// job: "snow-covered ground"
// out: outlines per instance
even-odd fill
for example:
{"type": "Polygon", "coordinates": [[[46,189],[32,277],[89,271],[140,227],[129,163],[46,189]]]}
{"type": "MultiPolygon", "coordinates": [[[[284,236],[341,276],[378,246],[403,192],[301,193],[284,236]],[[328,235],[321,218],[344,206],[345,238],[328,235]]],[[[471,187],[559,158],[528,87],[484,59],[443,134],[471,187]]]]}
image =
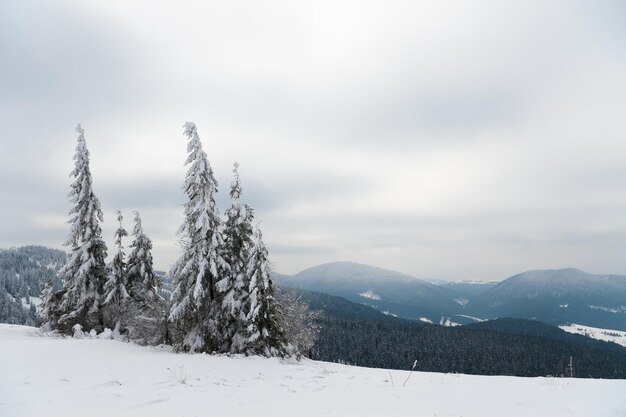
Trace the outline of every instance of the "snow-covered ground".
{"type": "Polygon", "coordinates": [[[482,322],[487,320],[485,319],[479,318],[474,316],[458,314],[456,314],[456,316],[461,317],[467,318],[473,320],[477,322],[482,322]]]}
{"type": "Polygon", "coordinates": [[[448,327],[452,327],[461,326],[461,324],[453,321],[449,318],[451,317],[446,317],[442,316],[439,323],[441,326],[448,327]]]}
{"type": "Polygon", "coordinates": [[[617,330],[605,329],[592,327],[571,323],[573,324],[558,326],[566,332],[584,335],[588,337],[600,340],[612,342],[626,347],[626,332],[617,330]]]}
{"type": "Polygon", "coordinates": [[[366,291],[358,294],[360,295],[360,296],[368,299],[375,300],[381,300],[381,296],[375,293],[370,289],[366,291]]]}
{"type": "Polygon", "coordinates": [[[626,380],[494,377],[397,371],[363,368],[305,360],[298,362],[275,359],[175,354],[164,348],[143,347],[118,341],[92,338],[78,339],[42,336],[36,328],[0,324],[0,416],[81,416],[306,416],[465,416],[609,417],[626,415],[626,380]]]}

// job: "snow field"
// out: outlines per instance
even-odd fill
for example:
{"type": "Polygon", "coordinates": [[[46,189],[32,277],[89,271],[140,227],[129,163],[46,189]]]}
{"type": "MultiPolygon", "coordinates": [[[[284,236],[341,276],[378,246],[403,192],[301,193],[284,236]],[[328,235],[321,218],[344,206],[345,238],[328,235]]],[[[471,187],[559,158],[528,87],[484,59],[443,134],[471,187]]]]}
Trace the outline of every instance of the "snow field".
{"type": "Polygon", "coordinates": [[[47,337],[36,328],[0,324],[0,416],[169,416],[395,416],[470,416],[603,417],[626,416],[626,380],[494,377],[413,372],[355,367],[322,362],[269,359],[257,357],[174,354],[166,347],[143,347],[110,339],[90,338],[79,339],[47,337]]]}
{"type": "Polygon", "coordinates": [[[617,330],[605,329],[581,325],[573,323],[571,324],[558,326],[563,330],[570,333],[583,335],[594,339],[612,342],[626,347],[626,332],[617,330]]]}

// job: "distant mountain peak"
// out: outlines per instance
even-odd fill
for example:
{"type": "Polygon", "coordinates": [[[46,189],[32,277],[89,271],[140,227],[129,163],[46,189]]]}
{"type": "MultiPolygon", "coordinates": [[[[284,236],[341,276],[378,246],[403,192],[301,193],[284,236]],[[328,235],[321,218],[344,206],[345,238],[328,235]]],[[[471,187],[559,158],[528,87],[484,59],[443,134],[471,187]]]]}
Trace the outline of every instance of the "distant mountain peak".
{"type": "Polygon", "coordinates": [[[292,277],[302,277],[314,274],[320,277],[327,276],[332,276],[337,278],[348,277],[352,278],[356,276],[371,276],[375,275],[392,277],[396,279],[402,279],[418,281],[426,283],[426,281],[411,275],[383,268],[351,261],[334,261],[311,267],[297,273],[292,277]]]}
{"type": "Polygon", "coordinates": [[[593,275],[591,274],[576,268],[570,267],[564,268],[556,268],[540,269],[536,269],[525,271],[515,275],[521,275],[540,274],[544,275],[549,274],[556,274],[554,273],[563,274],[570,274],[593,275]]]}
{"type": "Polygon", "coordinates": [[[291,287],[320,292],[342,297],[355,302],[363,302],[389,314],[416,320],[420,317],[431,317],[438,320],[442,309],[446,311],[452,310],[456,313],[462,311],[462,307],[453,300],[458,294],[441,286],[437,286],[413,276],[406,274],[373,266],[352,262],[341,261],[327,263],[306,269],[290,277],[275,275],[281,284],[291,287]]]}

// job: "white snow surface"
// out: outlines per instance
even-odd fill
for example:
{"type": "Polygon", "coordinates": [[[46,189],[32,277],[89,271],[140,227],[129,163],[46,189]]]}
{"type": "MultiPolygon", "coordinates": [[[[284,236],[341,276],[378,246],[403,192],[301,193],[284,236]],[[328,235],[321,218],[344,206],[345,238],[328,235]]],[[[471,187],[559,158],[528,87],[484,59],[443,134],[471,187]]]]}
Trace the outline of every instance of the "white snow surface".
{"type": "Polygon", "coordinates": [[[381,296],[375,293],[370,289],[366,291],[358,294],[360,295],[360,296],[368,299],[377,300],[381,300],[381,296]]]}
{"type": "Polygon", "coordinates": [[[615,343],[626,347],[626,331],[598,328],[571,323],[573,324],[563,325],[559,326],[560,328],[569,333],[580,334],[591,338],[615,343]]]}
{"type": "Polygon", "coordinates": [[[474,316],[458,314],[455,315],[457,316],[467,318],[473,320],[477,322],[483,322],[487,320],[485,319],[479,318],[474,316]]]}
{"type": "Polygon", "coordinates": [[[446,317],[442,316],[439,323],[441,326],[448,327],[452,327],[461,326],[461,324],[453,321],[448,317],[446,317]]]}
{"type": "Polygon", "coordinates": [[[395,416],[473,416],[606,417],[626,415],[626,380],[603,380],[556,378],[529,378],[427,373],[365,368],[306,360],[298,361],[255,357],[176,354],[165,348],[144,347],[111,339],[46,337],[33,327],[0,324],[0,416],[81,416],[252,416],[395,416]]]}
{"type": "Polygon", "coordinates": [[[588,307],[595,310],[599,310],[607,312],[616,313],[626,313],[626,306],[621,306],[616,308],[614,307],[607,307],[591,305],[588,305],[588,307]]]}
{"type": "Polygon", "coordinates": [[[469,301],[468,299],[464,298],[460,298],[458,299],[454,299],[455,302],[463,307],[465,307],[469,301]]]}

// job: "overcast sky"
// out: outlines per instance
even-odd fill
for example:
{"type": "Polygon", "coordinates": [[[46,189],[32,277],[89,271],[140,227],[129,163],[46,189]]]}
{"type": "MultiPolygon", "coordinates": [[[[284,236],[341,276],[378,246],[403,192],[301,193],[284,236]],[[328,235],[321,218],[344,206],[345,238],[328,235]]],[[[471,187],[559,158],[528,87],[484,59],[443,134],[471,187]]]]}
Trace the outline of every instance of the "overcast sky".
{"type": "Polygon", "coordinates": [[[349,260],[394,269],[423,278],[499,280],[528,269],[576,267],[592,272],[626,274],[626,3],[599,1],[444,1],[242,1],[160,2],[153,1],[51,2],[14,0],[0,2],[0,247],[37,243],[60,248],[67,235],[69,177],[76,138],[75,125],[82,122],[90,151],[94,188],[105,212],[104,238],[111,247],[116,208],[124,211],[129,231],[134,208],[143,212],[145,230],[153,238],[156,267],[167,271],[180,252],[175,233],[182,220],[185,141],[182,124],[194,120],[220,185],[218,199],[222,213],[227,208],[232,162],[239,161],[245,200],[256,208],[276,271],[290,274],[326,261],[349,260]]]}

